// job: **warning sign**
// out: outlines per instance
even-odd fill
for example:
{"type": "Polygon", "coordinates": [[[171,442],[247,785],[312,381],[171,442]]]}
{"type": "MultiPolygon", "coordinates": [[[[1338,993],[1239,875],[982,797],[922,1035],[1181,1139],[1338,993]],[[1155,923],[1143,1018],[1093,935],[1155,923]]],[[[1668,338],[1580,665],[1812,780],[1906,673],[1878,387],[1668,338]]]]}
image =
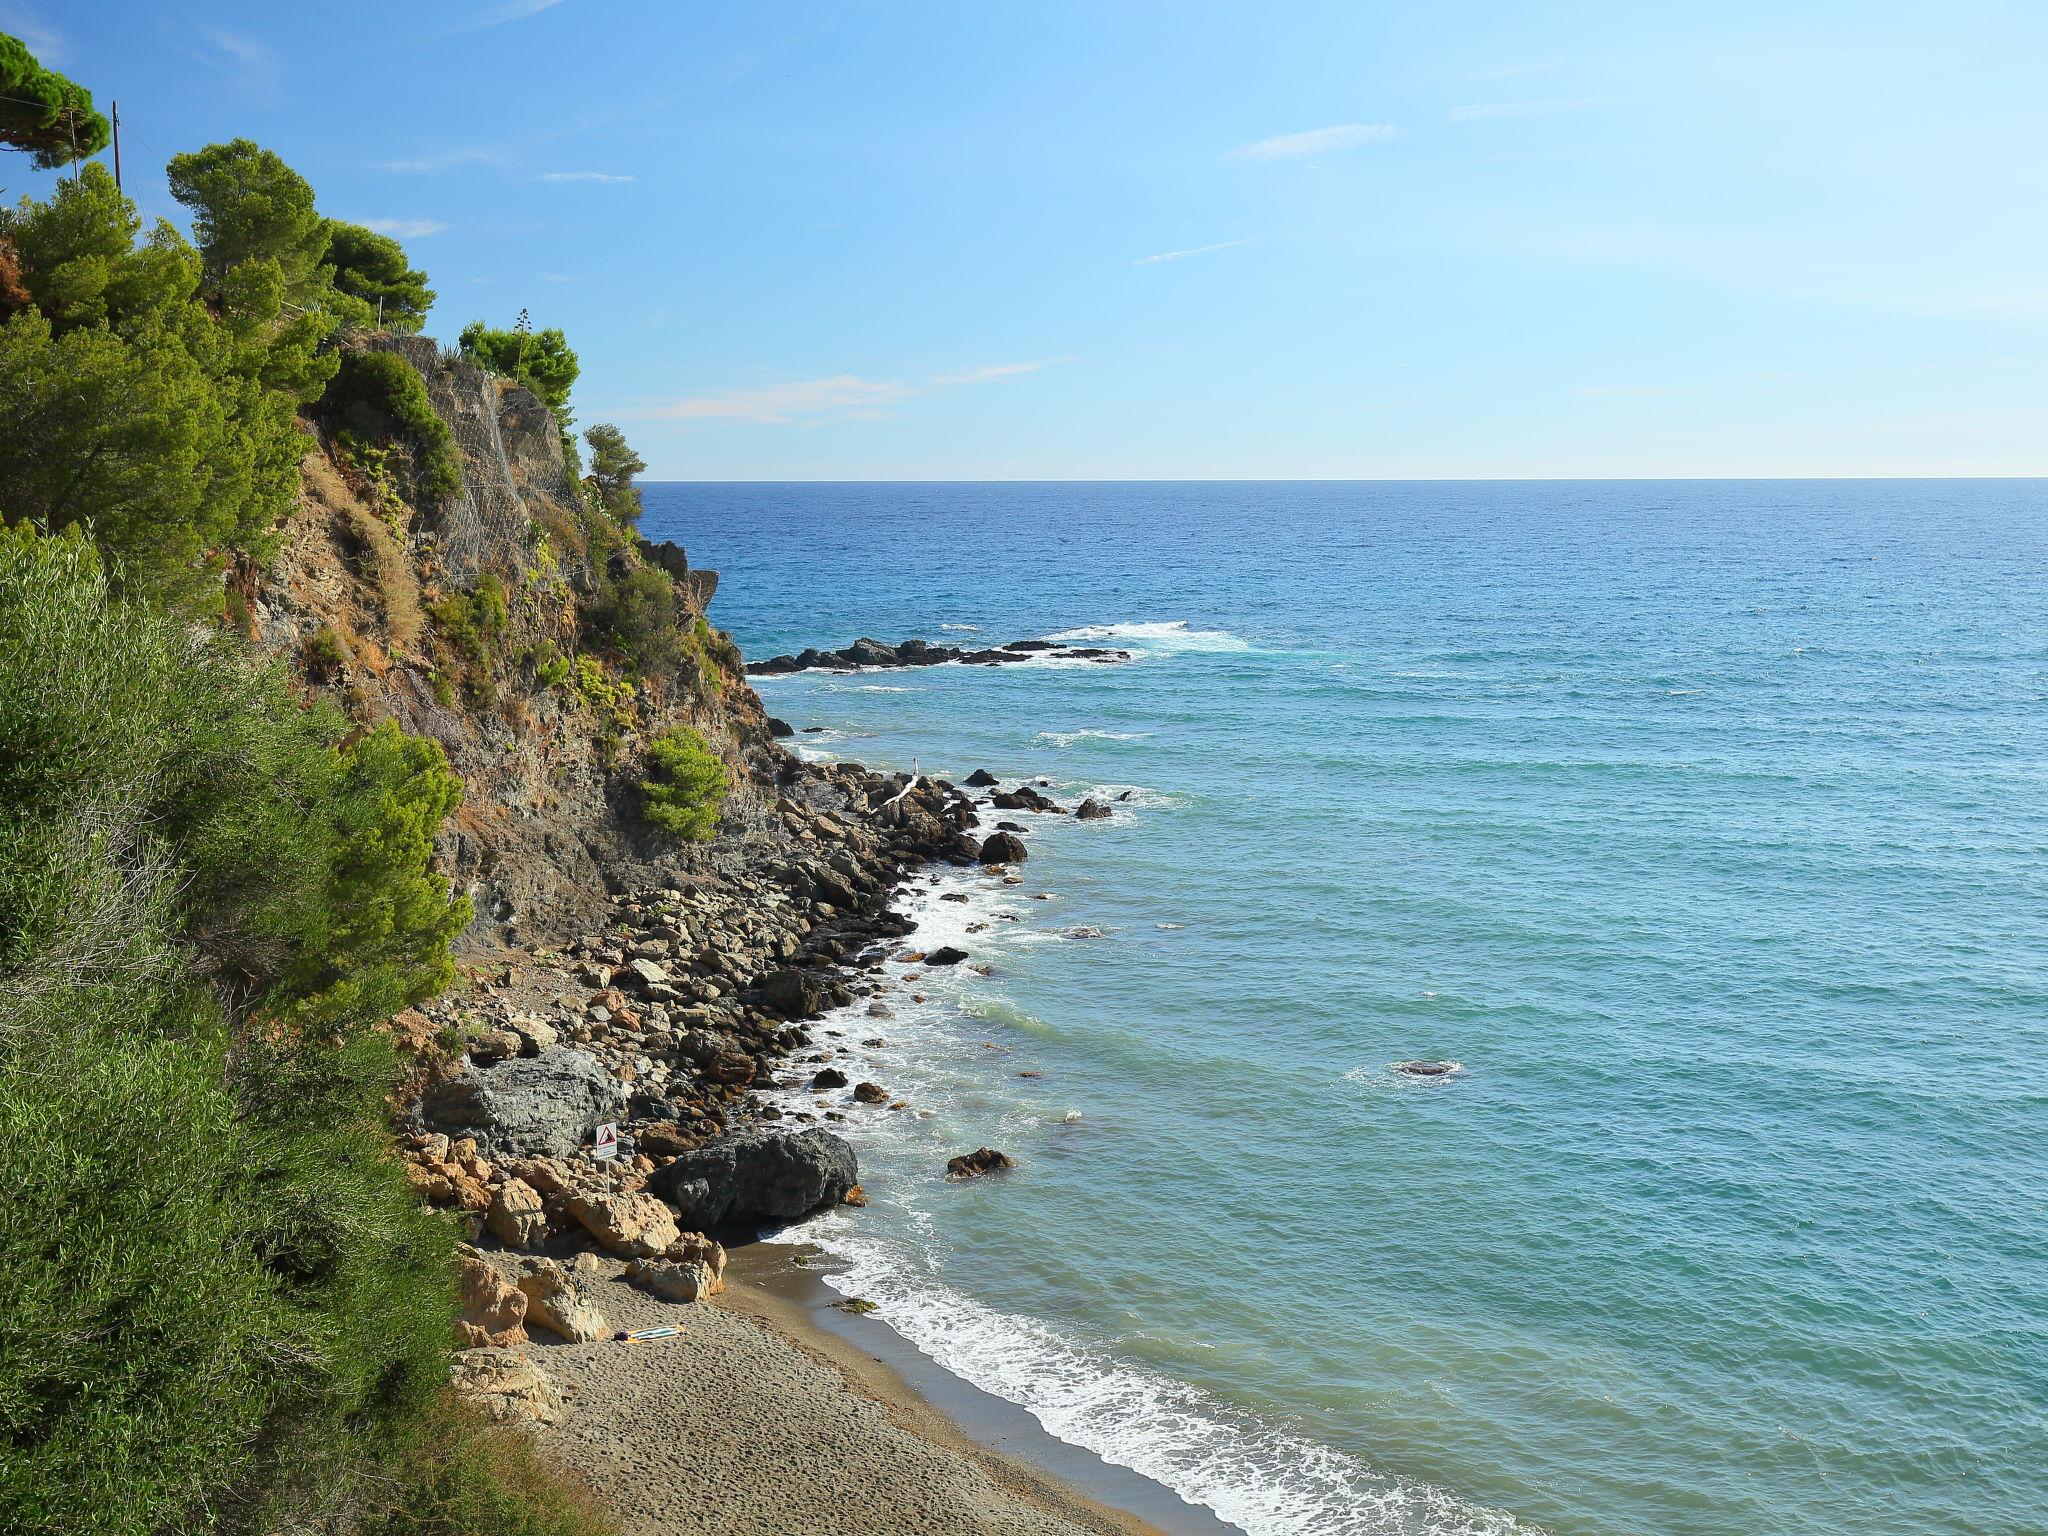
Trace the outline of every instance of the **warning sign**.
{"type": "Polygon", "coordinates": [[[597,1126],[590,1153],[594,1159],[607,1160],[616,1158],[619,1153],[619,1141],[616,1123],[604,1123],[597,1126]]]}

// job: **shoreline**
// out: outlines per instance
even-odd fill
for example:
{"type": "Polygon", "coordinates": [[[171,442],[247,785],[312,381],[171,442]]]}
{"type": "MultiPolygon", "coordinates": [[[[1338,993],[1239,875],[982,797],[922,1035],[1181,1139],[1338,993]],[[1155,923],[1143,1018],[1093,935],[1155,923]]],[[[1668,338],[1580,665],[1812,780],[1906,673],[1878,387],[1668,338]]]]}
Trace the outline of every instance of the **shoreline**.
{"type": "Polygon", "coordinates": [[[808,1353],[824,1358],[838,1370],[850,1390],[882,1403],[895,1421],[919,1437],[980,1463],[1001,1484],[1083,1527],[1124,1536],[1242,1536],[1241,1530],[1154,1480],[1053,1435],[1020,1405],[984,1391],[938,1364],[878,1316],[848,1313],[835,1304],[845,1299],[823,1282],[829,1265],[798,1267],[792,1260],[819,1252],[811,1245],[769,1239],[730,1249],[726,1294],[715,1303],[752,1319],[808,1353]]]}

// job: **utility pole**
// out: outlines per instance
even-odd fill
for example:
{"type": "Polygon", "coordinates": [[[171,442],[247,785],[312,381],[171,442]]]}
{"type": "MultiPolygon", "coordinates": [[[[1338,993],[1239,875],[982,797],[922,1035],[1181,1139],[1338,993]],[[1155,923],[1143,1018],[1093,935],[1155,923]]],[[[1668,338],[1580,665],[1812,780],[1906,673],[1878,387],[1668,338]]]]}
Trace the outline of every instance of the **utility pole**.
{"type": "Polygon", "coordinates": [[[114,177],[118,194],[122,188],[122,181],[120,143],[120,121],[117,100],[111,103],[112,142],[114,165],[114,177]]]}

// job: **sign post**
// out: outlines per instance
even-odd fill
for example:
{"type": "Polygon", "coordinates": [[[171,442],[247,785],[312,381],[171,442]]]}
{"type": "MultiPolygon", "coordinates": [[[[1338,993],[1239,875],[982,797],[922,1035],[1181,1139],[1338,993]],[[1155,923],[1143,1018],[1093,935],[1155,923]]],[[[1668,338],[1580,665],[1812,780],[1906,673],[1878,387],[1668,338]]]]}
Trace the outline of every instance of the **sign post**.
{"type": "Polygon", "coordinates": [[[608,1179],[608,1191],[612,1184],[611,1169],[619,1153],[619,1142],[617,1124],[608,1122],[597,1125],[590,1151],[591,1157],[607,1165],[608,1179]]]}

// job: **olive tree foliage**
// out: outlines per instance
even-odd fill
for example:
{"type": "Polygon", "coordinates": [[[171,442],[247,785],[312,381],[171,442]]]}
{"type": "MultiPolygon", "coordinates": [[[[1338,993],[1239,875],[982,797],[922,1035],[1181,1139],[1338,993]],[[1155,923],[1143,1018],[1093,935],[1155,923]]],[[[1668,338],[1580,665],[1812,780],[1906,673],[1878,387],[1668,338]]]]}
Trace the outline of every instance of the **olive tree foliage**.
{"type": "Polygon", "coordinates": [[[95,110],[90,92],[60,74],[43,67],[20,39],[0,32],[0,147],[27,152],[39,169],[58,169],[98,154],[109,143],[110,127],[107,118],[95,110]]]}

